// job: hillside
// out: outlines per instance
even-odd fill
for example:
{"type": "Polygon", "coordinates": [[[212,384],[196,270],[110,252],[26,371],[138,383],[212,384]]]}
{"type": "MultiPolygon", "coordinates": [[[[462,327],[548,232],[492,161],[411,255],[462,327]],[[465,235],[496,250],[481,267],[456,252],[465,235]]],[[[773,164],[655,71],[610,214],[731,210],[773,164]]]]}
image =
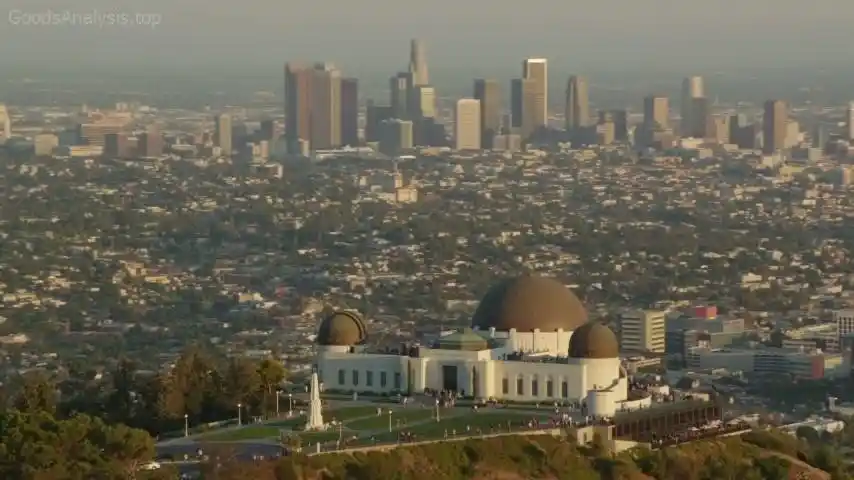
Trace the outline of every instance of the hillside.
{"type": "MultiPolygon", "coordinates": [[[[640,450],[611,457],[600,449],[581,447],[550,437],[523,437],[519,436],[432,444],[400,448],[389,452],[380,452],[287,457],[278,463],[274,478],[293,480],[374,479],[395,480],[524,480],[531,479],[554,480],[618,479],[625,480],[644,480],[648,479],[713,480],[736,478],[740,480],[780,480],[800,478],[829,479],[830,475],[807,464],[786,452],[775,451],[738,438],[693,443],[658,451],[640,450]]],[[[762,431],[758,443],[767,442],[762,431]]]]}

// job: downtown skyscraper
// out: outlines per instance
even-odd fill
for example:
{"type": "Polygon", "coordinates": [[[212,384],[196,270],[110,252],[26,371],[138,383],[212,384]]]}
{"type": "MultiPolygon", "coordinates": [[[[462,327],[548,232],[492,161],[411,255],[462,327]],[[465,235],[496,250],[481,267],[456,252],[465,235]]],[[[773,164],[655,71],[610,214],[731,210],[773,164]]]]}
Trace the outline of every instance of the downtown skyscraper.
{"type": "Polygon", "coordinates": [[[533,85],[533,92],[532,119],[534,122],[533,129],[548,125],[548,75],[547,60],[544,58],[530,58],[523,61],[523,79],[530,80],[533,85]]]}
{"type": "Polygon", "coordinates": [[[455,150],[481,150],[481,104],[479,100],[468,98],[457,100],[455,111],[455,150]]]}
{"type": "Polygon", "coordinates": [[[703,138],[707,136],[711,119],[711,113],[708,101],[705,95],[704,82],[703,78],[699,76],[691,76],[683,79],[681,91],[680,104],[680,134],[684,137],[692,137],[703,138]]]}
{"type": "Polygon", "coordinates": [[[511,122],[513,130],[524,140],[528,139],[540,124],[538,121],[538,110],[535,108],[537,104],[537,85],[536,80],[528,78],[518,78],[511,81],[511,122]]]}
{"type": "Polygon", "coordinates": [[[220,149],[223,156],[227,157],[231,156],[233,151],[232,132],[232,119],[230,115],[226,114],[221,114],[215,118],[215,129],[214,133],[215,139],[215,143],[220,149]]]}
{"type": "Polygon", "coordinates": [[[763,126],[763,153],[768,154],[774,153],[785,148],[785,144],[788,125],[788,109],[786,103],[781,100],[767,100],[764,105],[763,126]]]}
{"type": "Polygon", "coordinates": [[[848,142],[854,142],[854,101],[849,102],[846,113],[846,134],[848,142]]]}
{"type": "Polygon", "coordinates": [[[285,65],[285,119],[286,123],[285,136],[288,152],[298,154],[301,150],[301,143],[310,141],[313,73],[312,69],[304,65],[289,63],[285,65]]]}
{"type": "Polygon", "coordinates": [[[571,76],[567,83],[565,105],[565,127],[567,132],[571,132],[588,127],[591,123],[589,107],[589,97],[587,80],[582,77],[576,76],[571,76]]]}
{"type": "Polygon", "coordinates": [[[359,143],[359,129],[358,125],[359,115],[359,105],[358,80],[354,78],[345,78],[341,80],[341,104],[340,108],[341,124],[340,130],[341,140],[341,144],[347,146],[357,146],[359,143]]]}
{"type": "Polygon", "coordinates": [[[412,39],[410,43],[410,54],[409,71],[411,78],[411,85],[412,87],[429,85],[429,78],[425,48],[423,42],[417,39],[412,39]]]}
{"type": "Polygon", "coordinates": [[[342,83],[341,72],[331,64],[320,62],[311,67],[298,64],[287,64],[285,68],[285,87],[286,139],[289,152],[300,153],[305,142],[311,150],[336,148],[342,145],[342,83]]]}
{"type": "Polygon", "coordinates": [[[474,83],[474,90],[473,94],[474,98],[480,101],[480,112],[481,146],[484,148],[492,148],[494,137],[501,133],[502,109],[501,90],[499,82],[493,79],[476,79],[474,83]]]}

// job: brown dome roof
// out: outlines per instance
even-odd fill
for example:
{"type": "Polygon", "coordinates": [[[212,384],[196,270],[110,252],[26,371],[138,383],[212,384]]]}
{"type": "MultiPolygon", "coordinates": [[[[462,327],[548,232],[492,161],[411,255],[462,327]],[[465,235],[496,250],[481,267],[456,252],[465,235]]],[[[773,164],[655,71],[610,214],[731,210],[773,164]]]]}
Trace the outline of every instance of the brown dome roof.
{"type": "Polygon", "coordinates": [[[485,329],[492,327],[500,331],[507,331],[514,328],[518,331],[532,331],[536,329],[543,331],[554,331],[561,328],[566,331],[574,330],[587,322],[587,313],[582,303],[575,294],[555,279],[544,277],[526,275],[502,281],[490,289],[482,299],[472,319],[472,326],[485,329]]]}
{"type": "Polygon", "coordinates": [[[573,332],[569,345],[569,356],[573,358],[583,358],[594,359],[615,358],[619,358],[619,347],[617,339],[612,330],[603,324],[596,322],[592,322],[584,325],[573,332]]]}
{"type": "Polygon", "coordinates": [[[363,343],[366,338],[366,329],[363,321],[357,313],[346,311],[341,311],[334,313],[323,320],[318,331],[316,342],[321,345],[330,346],[350,346],[363,343]]]}

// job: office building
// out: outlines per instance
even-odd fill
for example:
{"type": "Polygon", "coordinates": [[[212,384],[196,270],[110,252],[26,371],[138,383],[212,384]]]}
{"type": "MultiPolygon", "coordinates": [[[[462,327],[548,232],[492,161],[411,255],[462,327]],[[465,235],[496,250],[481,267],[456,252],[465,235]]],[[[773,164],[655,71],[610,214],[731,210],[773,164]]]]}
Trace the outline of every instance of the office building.
{"type": "Polygon", "coordinates": [[[475,99],[461,99],[457,101],[455,112],[455,146],[456,150],[481,150],[481,105],[479,100],[475,99]]]}
{"type": "Polygon", "coordinates": [[[614,137],[617,142],[628,142],[628,112],[625,110],[612,110],[609,112],[614,125],[614,137]]]}
{"type": "Polygon", "coordinates": [[[568,81],[566,91],[565,127],[568,132],[572,132],[589,127],[591,123],[589,108],[589,97],[587,80],[582,77],[576,76],[571,76],[568,81]]]}
{"type": "Polygon", "coordinates": [[[854,100],[848,104],[846,115],[846,129],[847,139],[850,142],[854,142],[854,100]]]}
{"type": "Polygon", "coordinates": [[[233,141],[232,119],[230,115],[226,114],[221,114],[215,118],[215,138],[214,136],[215,145],[221,149],[221,155],[228,157],[233,153],[233,141]]]}
{"type": "Polygon", "coordinates": [[[429,84],[429,79],[425,48],[423,42],[412,38],[410,46],[410,55],[409,72],[411,80],[411,86],[424,86],[429,84]]]}
{"type": "Polygon", "coordinates": [[[110,133],[105,136],[105,144],[103,154],[109,158],[128,158],[132,156],[132,143],[129,137],[126,133],[110,133]]]}
{"type": "Polygon", "coordinates": [[[620,317],[620,349],[624,352],[651,353],[664,354],[666,345],[665,340],[666,324],[665,313],[661,311],[643,310],[636,310],[623,313],[620,317]]]}
{"type": "Polygon", "coordinates": [[[139,157],[160,157],[163,153],[163,138],[159,130],[150,127],[148,130],[137,137],[137,152],[139,157]]]}
{"type": "Polygon", "coordinates": [[[502,104],[500,84],[497,80],[489,79],[476,79],[474,85],[473,97],[480,101],[480,106],[481,148],[493,148],[493,141],[495,136],[500,133],[501,127],[502,104]]]}
{"type": "MultiPolygon", "coordinates": [[[[612,117],[610,113],[605,113],[604,115],[600,115],[600,120],[595,129],[596,138],[595,139],[595,143],[599,145],[609,145],[615,142],[615,125],[612,117]]],[[[584,127],[585,131],[588,127],[584,127]]]]}
{"type": "Polygon", "coordinates": [[[786,103],[780,100],[767,100],[764,105],[763,128],[763,153],[767,154],[771,154],[785,148],[786,144],[786,138],[788,131],[788,113],[786,103]]]}
{"type": "Polygon", "coordinates": [[[690,136],[699,138],[703,138],[705,132],[701,135],[695,135],[699,132],[698,125],[698,116],[700,112],[697,113],[695,99],[705,99],[704,85],[703,78],[699,76],[693,76],[683,79],[680,102],[681,130],[682,136],[690,136]]]}
{"type": "Polygon", "coordinates": [[[272,142],[275,138],[275,124],[274,120],[270,119],[265,119],[260,122],[260,126],[256,136],[256,140],[261,141],[265,141],[272,142]]]}
{"type": "Polygon", "coordinates": [[[391,106],[387,105],[376,105],[371,102],[370,101],[366,107],[365,138],[365,142],[378,142],[380,139],[380,125],[385,121],[393,118],[393,111],[391,106]]]}
{"type": "Polygon", "coordinates": [[[311,129],[312,93],[313,73],[312,69],[304,65],[287,63],[285,67],[285,134],[286,146],[288,153],[299,154],[302,148],[303,142],[309,142],[311,129]]]}
{"type": "Polygon", "coordinates": [[[514,133],[518,133],[522,137],[524,141],[528,139],[538,126],[537,119],[538,112],[535,107],[537,100],[537,84],[535,80],[522,78],[524,79],[513,79],[511,82],[511,117],[514,133]]]}
{"type": "Polygon", "coordinates": [[[730,143],[730,134],[731,130],[730,125],[730,117],[726,115],[718,115],[711,118],[711,134],[708,138],[719,144],[726,144],[730,143]]]}
{"type": "Polygon", "coordinates": [[[6,106],[0,103],[0,144],[11,138],[11,119],[8,110],[6,106]]]}
{"type": "Polygon", "coordinates": [[[407,109],[411,118],[417,121],[423,119],[431,119],[436,117],[436,96],[434,88],[428,85],[416,85],[411,88],[409,97],[410,101],[407,109]]]}
{"type": "Polygon", "coordinates": [[[523,61],[523,78],[533,82],[531,97],[533,101],[532,111],[533,129],[548,125],[548,75],[547,60],[543,58],[530,58],[523,61]]]}
{"type": "Polygon", "coordinates": [[[730,115],[729,124],[729,142],[736,145],[741,149],[756,149],[757,128],[755,124],[750,123],[745,114],[730,115]]]}
{"type": "Polygon", "coordinates": [[[839,310],[833,311],[832,316],[833,322],[837,327],[837,334],[840,339],[844,337],[851,336],[854,334],[854,310],[850,309],[839,310]]]}
{"type": "Polygon", "coordinates": [[[133,120],[131,113],[115,113],[105,114],[98,112],[93,112],[89,117],[87,122],[80,124],[80,135],[81,141],[88,145],[105,147],[105,136],[112,133],[119,133],[127,131],[133,120]]]}
{"type": "Polygon", "coordinates": [[[389,79],[390,99],[390,104],[392,108],[392,114],[394,118],[407,119],[410,117],[408,107],[410,103],[409,99],[412,82],[412,78],[410,72],[400,72],[389,79]]]}
{"type": "Polygon", "coordinates": [[[50,156],[59,145],[59,137],[54,134],[39,134],[34,137],[34,154],[37,156],[50,156]]]}
{"type": "Polygon", "coordinates": [[[384,120],[380,125],[380,135],[379,144],[380,152],[386,155],[392,156],[399,155],[402,151],[412,149],[414,145],[413,128],[413,121],[397,119],[384,120]]]}
{"type": "Polygon", "coordinates": [[[341,140],[341,145],[348,146],[355,146],[359,145],[359,107],[358,80],[354,78],[345,78],[341,80],[341,104],[340,108],[341,124],[340,130],[341,140]]]}
{"type": "Polygon", "coordinates": [[[690,99],[690,113],[689,122],[687,125],[687,131],[684,132],[687,136],[697,138],[708,138],[711,130],[711,112],[709,103],[707,98],[699,97],[690,99]]]}
{"type": "Polygon", "coordinates": [[[312,150],[330,149],[341,147],[341,72],[329,63],[316,63],[314,70],[314,76],[312,80],[311,126],[310,145],[312,150]]]}
{"type": "Polygon", "coordinates": [[[664,96],[652,95],[644,99],[643,121],[647,130],[653,131],[658,130],[665,130],[669,128],[669,103],[668,98],[664,96]]]}

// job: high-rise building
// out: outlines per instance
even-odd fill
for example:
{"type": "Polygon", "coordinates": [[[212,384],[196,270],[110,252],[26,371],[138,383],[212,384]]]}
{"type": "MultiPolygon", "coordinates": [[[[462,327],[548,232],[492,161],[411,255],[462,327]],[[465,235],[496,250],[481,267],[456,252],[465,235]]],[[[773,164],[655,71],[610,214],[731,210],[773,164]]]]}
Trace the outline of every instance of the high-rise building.
{"type": "Polygon", "coordinates": [[[375,142],[380,141],[380,125],[385,121],[393,118],[393,114],[392,107],[387,105],[376,105],[369,101],[366,110],[365,135],[365,142],[375,142]]]}
{"type": "Polygon", "coordinates": [[[615,124],[613,120],[613,117],[610,112],[600,112],[599,121],[596,126],[595,131],[596,136],[595,141],[598,145],[609,145],[615,142],[615,124]]]}
{"type": "Polygon", "coordinates": [[[846,121],[847,138],[850,142],[854,142],[854,101],[849,103],[847,110],[846,121]]]}
{"type": "Polygon", "coordinates": [[[665,129],[669,128],[669,103],[668,98],[664,96],[653,95],[644,98],[643,122],[647,130],[665,129]]]}
{"type": "Polygon", "coordinates": [[[390,103],[392,110],[392,114],[394,118],[405,119],[409,119],[409,114],[408,107],[410,103],[409,99],[412,82],[412,75],[408,72],[400,72],[389,79],[390,97],[390,103]]]}
{"type": "Polygon", "coordinates": [[[312,81],[311,124],[310,146],[312,150],[335,148],[341,146],[341,72],[329,63],[317,63],[314,69],[314,77],[312,81]]]}
{"type": "Polygon", "coordinates": [[[7,109],[5,105],[0,104],[0,138],[3,142],[2,143],[11,138],[11,119],[7,109]]]}
{"type": "Polygon", "coordinates": [[[413,148],[413,121],[397,119],[384,120],[380,125],[380,131],[379,148],[382,153],[391,156],[398,155],[401,151],[413,148]]]}
{"type": "Polygon", "coordinates": [[[767,100],[764,105],[763,128],[763,153],[770,154],[785,148],[788,125],[788,113],[786,103],[781,100],[767,100]]]}
{"type": "Polygon", "coordinates": [[[694,114],[695,106],[694,99],[705,98],[704,85],[703,77],[698,76],[692,76],[683,79],[680,102],[681,126],[681,134],[684,136],[696,136],[697,130],[696,128],[698,120],[694,114]]]}
{"type": "Polygon", "coordinates": [[[625,110],[611,110],[610,112],[612,120],[614,124],[614,135],[615,141],[622,142],[628,142],[628,112],[625,110]]]}
{"type": "Polygon", "coordinates": [[[425,48],[422,41],[412,38],[410,46],[410,56],[409,71],[411,78],[411,86],[421,86],[429,84],[429,79],[425,48]]]}
{"type": "Polygon", "coordinates": [[[572,132],[578,129],[582,129],[590,126],[589,97],[587,80],[582,77],[576,76],[571,76],[568,81],[567,85],[566,94],[565,127],[568,132],[572,132]]]}
{"type": "Polygon", "coordinates": [[[548,75],[547,60],[543,58],[530,58],[523,61],[523,78],[532,80],[534,85],[532,88],[534,89],[533,99],[534,103],[532,117],[536,123],[533,126],[534,129],[548,124],[548,75]]]}
{"type": "Polygon", "coordinates": [[[265,119],[260,122],[260,126],[257,135],[256,139],[260,142],[261,141],[266,141],[270,142],[274,140],[275,134],[275,124],[274,120],[270,119],[265,119]]]}
{"type": "Polygon", "coordinates": [[[501,120],[502,110],[501,91],[499,81],[492,79],[476,79],[474,85],[474,90],[473,94],[474,98],[480,101],[481,148],[492,148],[493,141],[496,135],[500,133],[502,118],[501,120]]]}
{"type": "Polygon", "coordinates": [[[359,124],[358,126],[359,113],[358,80],[354,78],[345,78],[341,80],[341,104],[340,108],[341,122],[340,133],[341,131],[341,145],[355,146],[359,144],[359,124]]]}
{"type": "Polygon", "coordinates": [[[436,114],[436,97],[434,87],[427,85],[416,85],[411,88],[409,96],[410,101],[407,109],[410,117],[416,121],[429,118],[435,118],[436,114]]]}
{"type": "Polygon", "coordinates": [[[730,116],[729,127],[729,142],[735,144],[741,149],[753,149],[757,148],[757,135],[758,129],[756,123],[750,123],[746,115],[742,114],[738,114],[730,116]]]}
{"type": "Polygon", "coordinates": [[[226,114],[221,114],[215,118],[215,143],[220,149],[222,155],[227,157],[231,155],[233,151],[232,134],[233,136],[232,125],[232,119],[230,115],[226,114]]]}
{"type": "Polygon", "coordinates": [[[524,141],[528,139],[538,126],[537,119],[538,112],[535,107],[537,96],[537,82],[533,79],[522,78],[511,80],[511,115],[512,127],[520,136],[524,141]]]}
{"type": "MultiPolygon", "coordinates": [[[[710,125],[711,119],[711,111],[708,99],[704,97],[694,97],[690,99],[690,111],[689,122],[687,125],[687,132],[683,131],[683,136],[686,132],[688,136],[698,138],[708,138],[711,127],[710,125]]],[[[683,127],[687,124],[683,123],[683,127]]]]}
{"type": "Polygon", "coordinates": [[[57,135],[50,133],[43,133],[35,136],[33,141],[34,149],[34,154],[37,156],[48,156],[52,155],[55,149],[59,147],[59,139],[57,135]]]}
{"type": "Polygon", "coordinates": [[[154,128],[150,128],[138,136],[137,147],[137,152],[140,157],[158,157],[162,155],[163,151],[163,138],[159,130],[154,128]]]}
{"type": "Polygon", "coordinates": [[[711,134],[707,137],[712,139],[717,143],[722,144],[726,144],[730,143],[730,135],[731,131],[730,124],[730,117],[726,115],[718,115],[713,117],[712,116],[711,127],[711,134]]]}
{"type": "Polygon", "coordinates": [[[666,332],[665,323],[665,313],[661,311],[638,310],[623,313],[620,317],[620,350],[626,352],[649,353],[664,353],[666,348],[665,339],[666,332]]]}
{"type": "Polygon", "coordinates": [[[301,142],[308,142],[310,138],[311,126],[312,90],[313,70],[304,65],[287,63],[285,67],[285,135],[288,153],[300,153],[301,142]]]}
{"type": "Polygon", "coordinates": [[[479,100],[468,98],[457,100],[455,111],[455,148],[458,150],[481,150],[481,105],[479,100]]]}

